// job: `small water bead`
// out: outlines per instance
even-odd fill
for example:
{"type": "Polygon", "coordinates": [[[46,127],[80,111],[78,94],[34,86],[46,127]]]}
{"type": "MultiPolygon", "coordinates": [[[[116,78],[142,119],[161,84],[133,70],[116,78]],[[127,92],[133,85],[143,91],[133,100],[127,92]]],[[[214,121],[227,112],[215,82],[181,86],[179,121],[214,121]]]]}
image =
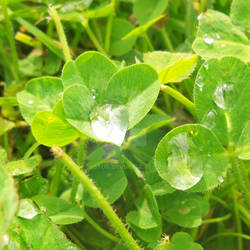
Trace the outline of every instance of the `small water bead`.
{"type": "Polygon", "coordinates": [[[207,61],[205,61],[204,66],[207,70],[209,66],[209,62],[207,61]]]}
{"type": "Polygon", "coordinates": [[[218,107],[225,110],[232,107],[235,103],[235,97],[236,93],[234,89],[234,85],[231,83],[226,83],[219,85],[216,89],[213,95],[213,100],[218,107]]]}
{"type": "Polygon", "coordinates": [[[96,95],[97,93],[95,89],[93,87],[91,90],[92,95],[92,99],[96,99],[96,95]]]}
{"type": "Polygon", "coordinates": [[[216,125],[216,120],[217,112],[214,110],[212,110],[208,112],[206,116],[202,119],[201,123],[205,125],[207,127],[211,129],[213,129],[216,125]]]}
{"type": "Polygon", "coordinates": [[[197,20],[200,21],[200,19],[201,19],[203,14],[202,13],[197,16],[197,20]]]}
{"type": "Polygon", "coordinates": [[[29,105],[33,104],[33,101],[32,100],[28,100],[28,104],[31,104],[29,105]]]}
{"type": "Polygon", "coordinates": [[[216,38],[218,39],[222,38],[221,37],[219,33],[216,33],[216,38]]]}
{"type": "Polygon", "coordinates": [[[222,183],[224,182],[224,178],[221,176],[219,176],[218,179],[219,182],[222,183]]]}
{"type": "Polygon", "coordinates": [[[210,37],[205,37],[204,40],[205,43],[210,45],[214,43],[214,38],[210,37]]]}

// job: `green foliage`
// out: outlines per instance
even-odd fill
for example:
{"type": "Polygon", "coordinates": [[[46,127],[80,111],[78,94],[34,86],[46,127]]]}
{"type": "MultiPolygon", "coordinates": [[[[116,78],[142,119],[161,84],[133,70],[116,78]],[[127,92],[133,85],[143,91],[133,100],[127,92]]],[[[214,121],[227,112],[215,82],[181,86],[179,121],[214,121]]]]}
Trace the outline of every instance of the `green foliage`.
{"type": "Polygon", "coordinates": [[[197,36],[192,46],[194,51],[205,59],[216,58],[221,58],[227,56],[233,56],[238,58],[246,62],[250,62],[250,49],[248,37],[236,26],[232,22],[230,18],[226,15],[216,11],[210,10],[204,14],[201,14],[199,23],[199,27],[198,31],[197,36]]]}
{"type": "Polygon", "coordinates": [[[14,188],[14,183],[12,179],[2,167],[0,167],[0,209],[0,242],[3,240],[4,234],[8,227],[11,221],[15,214],[17,208],[18,202],[18,198],[15,187],[14,188]]]}
{"type": "Polygon", "coordinates": [[[127,249],[170,250],[194,250],[213,249],[243,250],[248,248],[250,237],[248,236],[250,199],[250,122],[249,21],[250,5],[249,0],[188,1],[178,0],[111,0],[35,1],[5,0],[0,3],[1,12],[0,19],[0,86],[0,250],[80,249],[93,250],[127,249]]]}

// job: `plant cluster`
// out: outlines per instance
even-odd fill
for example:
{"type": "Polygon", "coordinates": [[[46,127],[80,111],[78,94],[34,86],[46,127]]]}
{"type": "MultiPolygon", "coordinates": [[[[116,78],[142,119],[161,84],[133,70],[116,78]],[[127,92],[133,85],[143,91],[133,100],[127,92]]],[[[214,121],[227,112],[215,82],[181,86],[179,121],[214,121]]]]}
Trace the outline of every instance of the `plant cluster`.
{"type": "Polygon", "coordinates": [[[250,183],[249,178],[250,156],[250,41],[250,0],[195,0],[121,0],[103,1],[99,0],[45,1],[2,0],[1,5],[0,42],[1,65],[0,74],[2,78],[0,104],[1,108],[0,127],[1,142],[0,155],[0,249],[8,250],[43,249],[113,249],[192,250],[211,249],[244,250],[249,246],[250,206],[250,183]]]}

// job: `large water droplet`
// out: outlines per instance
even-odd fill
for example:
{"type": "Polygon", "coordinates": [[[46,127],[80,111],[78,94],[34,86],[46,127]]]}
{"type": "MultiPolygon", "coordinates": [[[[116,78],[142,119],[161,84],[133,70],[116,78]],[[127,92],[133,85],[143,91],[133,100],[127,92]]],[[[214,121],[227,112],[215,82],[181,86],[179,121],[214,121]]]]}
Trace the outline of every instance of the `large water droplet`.
{"type": "Polygon", "coordinates": [[[205,43],[210,44],[210,45],[214,43],[214,39],[211,37],[205,37],[204,40],[205,43]]]}
{"type": "Polygon", "coordinates": [[[27,219],[31,219],[35,217],[38,213],[35,207],[31,201],[27,200],[21,200],[18,211],[17,215],[20,217],[26,218],[27,219]]]}
{"type": "Polygon", "coordinates": [[[207,127],[211,129],[213,129],[216,125],[216,120],[217,112],[214,110],[212,110],[208,112],[206,116],[202,119],[201,123],[205,125],[207,127]]]}
{"type": "Polygon", "coordinates": [[[91,121],[91,125],[93,132],[97,138],[103,141],[111,142],[119,146],[121,145],[125,137],[128,125],[128,114],[125,107],[123,106],[119,106],[115,108],[113,108],[111,104],[107,104],[100,107],[98,107],[92,112],[90,117],[91,121]]]}
{"type": "Polygon", "coordinates": [[[236,93],[234,89],[234,85],[231,83],[226,83],[219,85],[216,89],[213,95],[213,99],[217,106],[224,110],[232,107],[235,103],[235,97],[236,93]]]}
{"type": "Polygon", "coordinates": [[[193,186],[200,181],[203,175],[203,167],[200,154],[198,153],[192,139],[194,137],[187,133],[183,133],[176,136],[172,137],[169,143],[168,167],[166,175],[169,183],[175,188],[181,190],[185,190],[193,186]]]}

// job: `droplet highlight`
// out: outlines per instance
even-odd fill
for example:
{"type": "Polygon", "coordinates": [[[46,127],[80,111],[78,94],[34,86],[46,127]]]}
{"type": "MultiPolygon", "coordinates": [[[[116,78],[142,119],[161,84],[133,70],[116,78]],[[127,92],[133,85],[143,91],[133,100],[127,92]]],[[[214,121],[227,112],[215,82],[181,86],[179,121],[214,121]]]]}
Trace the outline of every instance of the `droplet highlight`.
{"type": "Polygon", "coordinates": [[[205,43],[210,45],[214,43],[214,39],[210,37],[205,37],[204,40],[205,43]]]}
{"type": "Polygon", "coordinates": [[[187,133],[183,133],[175,136],[171,138],[168,144],[169,145],[168,164],[168,169],[166,172],[166,176],[171,186],[177,189],[181,190],[185,190],[190,188],[196,184],[200,181],[203,175],[203,167],[202,162],[194,144],[192,140],[192,135],[187,133]]]}
{"type": "Polygon", "coordinates": [[[119,106],[115,108],[113,108],[111,104],[107,104],[100,107],[97,107],[91,114],[90,118],[91,122],[91,126],[94,134],[97,138],[103,141],[111,142],[119,146],[121,145],[124,140],[128,125],[128,114],[125,107],[123,106],[119,106]]]}
{"type": "Polygon", "coordinates": [[[226,83],[219,85],[215,90],[215,91],[213,95],[213,100],[218,107],[225,110],[231,108],[232,108],[235,103],[235,99],[236,93],[234,87],[235,86],[231,83],[226,83]]]}

